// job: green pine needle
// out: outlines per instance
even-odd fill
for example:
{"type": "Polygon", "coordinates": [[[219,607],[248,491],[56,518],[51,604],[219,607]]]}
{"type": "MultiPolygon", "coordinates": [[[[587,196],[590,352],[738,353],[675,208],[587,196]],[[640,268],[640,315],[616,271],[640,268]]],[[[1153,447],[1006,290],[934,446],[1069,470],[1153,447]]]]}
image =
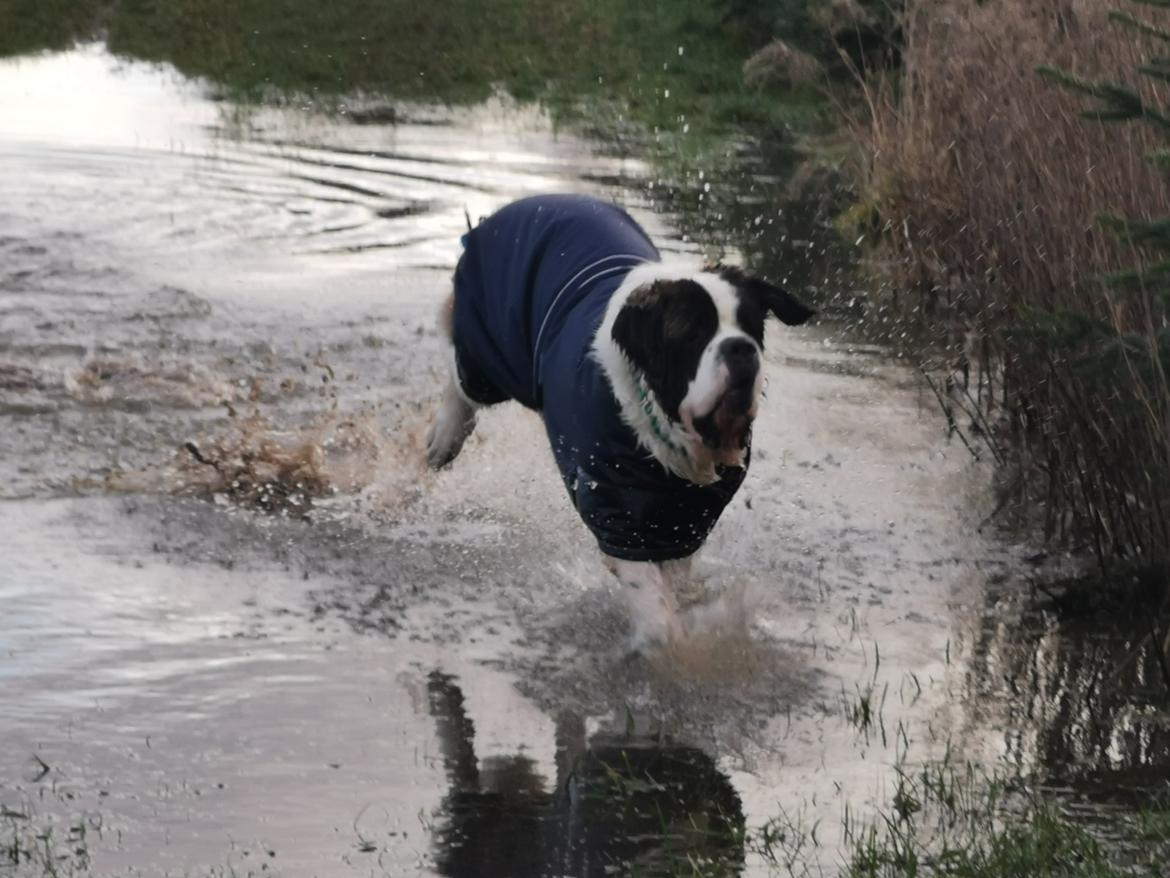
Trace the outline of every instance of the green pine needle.
{"type": "Polygon", "coordinates": [[[1170,33],[1162,29],[1140,20],[1130,14],[1117,10],[1109,12],[1109,20],[1134,28],[1144,34],[1166,42],[1170,42],[1170,33]]]}

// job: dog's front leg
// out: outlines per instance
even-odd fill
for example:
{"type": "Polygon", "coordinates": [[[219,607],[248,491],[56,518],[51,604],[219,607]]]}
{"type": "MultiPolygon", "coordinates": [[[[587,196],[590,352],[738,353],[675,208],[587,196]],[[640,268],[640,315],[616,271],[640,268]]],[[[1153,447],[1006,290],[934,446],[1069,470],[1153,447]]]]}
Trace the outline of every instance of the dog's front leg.
{"type": "Polygon", "coordinates": [[[428,465],[433,469],[440,469],[452,462],[459,453],[465,441],[474,429],[476,421],[476,407],[463,393],[458,384],[458,378],[453,369],[444,391],[443,397],[435,411],[426,438],[428,465]]]}
{"type": "Polygon", "coordinates": [[[681,632],[681,625],[678,616],[678,605],[661,565],[651,562],[635,562],[605,556],[606,567],[618,578],[629,611],[633,634],[631,643],[635,649],[654,643],[662,643],[679,638],[681,632]]]}

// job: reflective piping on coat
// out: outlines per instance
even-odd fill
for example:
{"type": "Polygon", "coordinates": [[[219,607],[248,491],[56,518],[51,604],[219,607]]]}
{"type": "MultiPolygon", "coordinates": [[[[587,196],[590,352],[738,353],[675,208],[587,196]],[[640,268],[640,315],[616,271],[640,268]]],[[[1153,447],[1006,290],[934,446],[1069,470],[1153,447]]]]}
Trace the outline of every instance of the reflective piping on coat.
{"type": "Polygon", "coordinates": [[[587,278],[577,285],[577,290],[604,276],[622,271],[629,271],[638,265],[651,261],[635,254],[614,254],[595,261],[578,271],[557,293],[544,316],[533,347],[532,393],[534,398],[539,398],[538,389],[538,379],[541,342],[545,329],[561,298],[584,273],[604,263],[617,259],[626,259],[635,260],[630,264],[624,264],[607,268],[587,278]]]}

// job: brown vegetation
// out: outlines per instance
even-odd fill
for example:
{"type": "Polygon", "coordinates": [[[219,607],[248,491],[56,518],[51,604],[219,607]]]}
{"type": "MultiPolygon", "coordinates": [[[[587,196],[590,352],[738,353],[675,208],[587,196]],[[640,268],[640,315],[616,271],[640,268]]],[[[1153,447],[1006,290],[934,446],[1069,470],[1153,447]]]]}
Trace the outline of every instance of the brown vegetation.
{"type": "Polygon", "coordinates": [[[748,87],[757,88],[774,85],[789,87],[799,84],[815,82],[825,77],[824,68],[815,57],[792,46],[780,39],[774,39],[746,60],[743,65],[744,79],[748,87]]]}
{"type": "MultiPolygon", "coordinates": [[[[866,86],[868,112],[856,128],[866,147],[858,221],[878,243],[879,264],[889,282],[876,309],[879,322],[927,342],[930,368],[962,376],[944,404],[965,411],[1006,464],[1004,488],[1042,511],[1048,536],[1087,542],[1104,566],[1116,557],[1164,562],[1170,554],[1170,395],[1167,388],[1166,313],[1157,293],[1138,283],[1127,291],[1101,277],[1140,264],[1149,257],[1099,221],[1104,212],[1148,221],[1170,215],[1170,185],[1147,155],[1167,143],[1165,133],[1141,122],[1106,124],[1081,118],[1088,102],[1037,75],[1035,67],[1046,63],[1084,77],[1139,85],[1138,67],[1165,46],[1108,21],[1116,0],[919,0],[906,8],[904,67],[893,76],[866,86]]],[[[1147,79],[1140,83],[1144,95],[1165,106],[1147,79]]]]}

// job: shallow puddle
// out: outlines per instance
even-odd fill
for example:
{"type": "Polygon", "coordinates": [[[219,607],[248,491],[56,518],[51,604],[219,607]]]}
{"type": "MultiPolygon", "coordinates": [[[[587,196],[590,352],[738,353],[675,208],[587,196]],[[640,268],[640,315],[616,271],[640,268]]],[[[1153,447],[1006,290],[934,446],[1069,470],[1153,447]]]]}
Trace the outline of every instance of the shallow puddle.
{"type": "Polygon", "coordinates": [[[692,596],[704,625],[673,652],[631,658],[620,604],[567,503],[536,417],[510,405],[488,412],[457,465],[438,475],[422,470],[419,440],[445,364],[434,324],[466,222],[520,195],[547,190],[594,191],[623,201],[665,249],[688,250],[670,215],[650,211],[642,162],[600,155],[587,144],[553,132],[537,113],[500,104],[466,111],[405,108],[396,124],[352,124],[297,109],[236,109],[164,69],[116,60],[94,46],[0,65],[0,525],[7,561],[0,575],[0,805],[68,829],[83,820],[87,858],[96,874],[374,874],[515,875],[688,874],[695,863],[717,874],[767,874],[769,867],[744,834],[781,814],[819,831],[811,859],[831,869],[840,857],[842,813],[888,797],[895,759],[931,757],[984,721],[962,703],[973,621],[981,618],[986,581],[1013,569],[1021,552],[981,534],[984,477],[903,369],[824,330],[769,333],[767,403],[755,430],[752,473],[713,535],[692,596]]]}

